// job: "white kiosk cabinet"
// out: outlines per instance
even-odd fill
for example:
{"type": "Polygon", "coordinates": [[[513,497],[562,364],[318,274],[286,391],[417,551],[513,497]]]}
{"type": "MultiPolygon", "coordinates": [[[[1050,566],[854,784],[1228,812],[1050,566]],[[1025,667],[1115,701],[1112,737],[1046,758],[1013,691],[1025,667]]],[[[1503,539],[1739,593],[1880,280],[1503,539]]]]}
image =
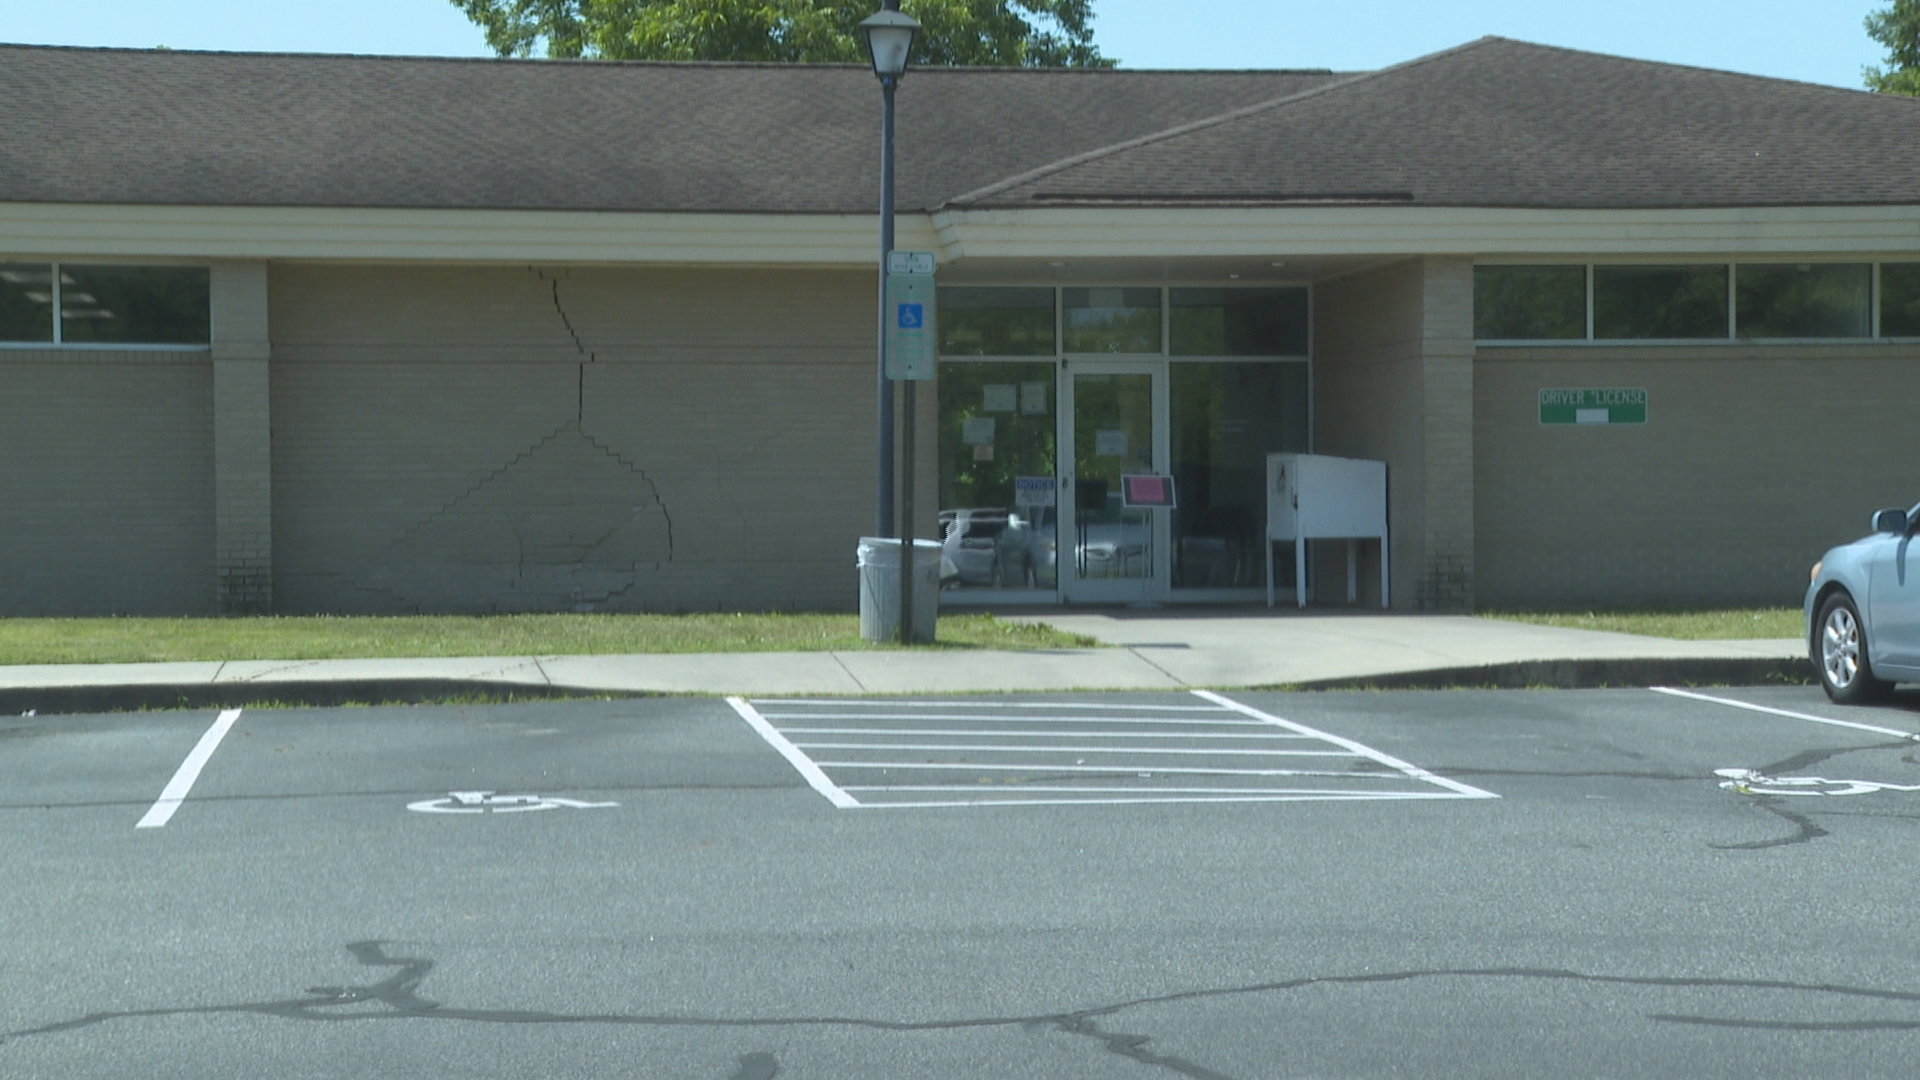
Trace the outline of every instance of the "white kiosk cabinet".
{"type": "Polygon", "coordinates": [[[1347,539],[1347,596],[1350,603],[1357,597],[1356,540],[1372,538],[1380,541],[1381,607],[1388,606],[1389,582],[1386,469],[1385,462],[1301,454],[1269,454],[1267,458],[1267,598],[1270,608],[1275,602],[1274,543],[1293,542],[1296,568],[1296,594],[1300,607],[1306,604],[1306,541],[1313,539],[1347,539]]]}

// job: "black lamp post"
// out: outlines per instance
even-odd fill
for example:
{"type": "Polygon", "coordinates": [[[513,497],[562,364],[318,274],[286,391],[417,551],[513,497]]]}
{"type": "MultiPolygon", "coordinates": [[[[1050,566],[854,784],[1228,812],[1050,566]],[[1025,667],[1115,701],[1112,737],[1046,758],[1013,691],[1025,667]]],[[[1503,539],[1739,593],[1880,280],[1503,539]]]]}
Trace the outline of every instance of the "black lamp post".
{"type": "MultiPolygon", "coordinates": [[[[901,585],[901,643],[911,642],[911,582],[914,559],[911,522],[900,523],[894,515],[894,425],[893,388],[887,374],[885,320],[889,255],[895,240],[894,132],[895,128],[895,89],[907,69],[911,47],[921,25],[898,10],[900,0],[883,0],[883,8],[859,24],[873,68],[883,90],[882,157],[881,161],[879,283],[881,317],[879,331],[877,387],[878,405],[878,455],[876,535],[899,538],[901,585]]],[[[913,437],[913,381],[906,381],[906,430],[902,435],[909,443],[913,437]]]]}

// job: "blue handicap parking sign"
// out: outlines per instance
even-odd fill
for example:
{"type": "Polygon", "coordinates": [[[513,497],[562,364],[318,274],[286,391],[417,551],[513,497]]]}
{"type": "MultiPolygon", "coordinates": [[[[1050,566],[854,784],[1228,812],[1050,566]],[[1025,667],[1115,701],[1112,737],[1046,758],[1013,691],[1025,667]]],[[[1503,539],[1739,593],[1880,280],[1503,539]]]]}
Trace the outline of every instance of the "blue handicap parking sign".
{"type": "Polygon", "coordinates": [[[922,304],[916,303],[900,303],[898,307],[898,324],[901,329],[919,329],[924,327],[924,308],[922,304]]]}

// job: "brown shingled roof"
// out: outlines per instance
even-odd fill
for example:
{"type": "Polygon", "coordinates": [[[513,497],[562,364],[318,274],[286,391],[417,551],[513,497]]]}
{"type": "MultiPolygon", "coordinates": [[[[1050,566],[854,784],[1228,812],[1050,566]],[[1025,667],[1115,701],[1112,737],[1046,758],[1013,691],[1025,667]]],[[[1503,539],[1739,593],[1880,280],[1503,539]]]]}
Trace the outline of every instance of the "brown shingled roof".
{"type": "MultiPolygon", "coordinates": [[[[878,204],[880,89],[866,66],[523,61],[179,52],[0,46],[0,201],[150,204],[865,213],[878,204]]],[[[913,70],[899,92],[899,207],[922,208],[1058,159],[1326,83],[1332,72],[1169,72],[930,68],[913,70]]]]}
{"type": "MultiPolygon", "coordinates": [[[[899,91],[900,208],[1108,204],[1367,203],[1561,208],[1920,203],[1920,101],[1489,39],[1373,73],[976,69],[916,69],[899,91]]],[[[877,202],[878,93],[862,66],[471,60],[0,46],[0,202],[812,213],[868,213],[877,202]]]]}
{"type": "Polygon", "coordinates": [[[1643,61],[1490,38],[1404,64],[1310,88],[1302,93],[1056,163],[954,199],[958,207],[1142,204],[1408,203],[1429,205],[1550,208],[1717,207],[1920,203],[1920,100],[1643,61]]]}

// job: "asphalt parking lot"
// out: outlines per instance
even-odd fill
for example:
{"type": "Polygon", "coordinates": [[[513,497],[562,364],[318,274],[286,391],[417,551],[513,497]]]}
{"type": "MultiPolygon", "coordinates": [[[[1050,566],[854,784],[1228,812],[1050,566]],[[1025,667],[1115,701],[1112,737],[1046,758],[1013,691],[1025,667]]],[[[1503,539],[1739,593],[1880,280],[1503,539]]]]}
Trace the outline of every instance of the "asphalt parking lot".
{"type": "Polygon", "coordinates": [[[1703,690],[1035,695],[904,699],[639,699],[510,705],[170,712],[0,719],[0,854],[8,870],[0,937],[0,1075],[11,1077],[874,1077],[1909,1076],[1920,1047],[1920,955],[1912,857],[1920,799],[1920,695],[1870,709],[1836,709],[1809,687],[1703,690]]]}

